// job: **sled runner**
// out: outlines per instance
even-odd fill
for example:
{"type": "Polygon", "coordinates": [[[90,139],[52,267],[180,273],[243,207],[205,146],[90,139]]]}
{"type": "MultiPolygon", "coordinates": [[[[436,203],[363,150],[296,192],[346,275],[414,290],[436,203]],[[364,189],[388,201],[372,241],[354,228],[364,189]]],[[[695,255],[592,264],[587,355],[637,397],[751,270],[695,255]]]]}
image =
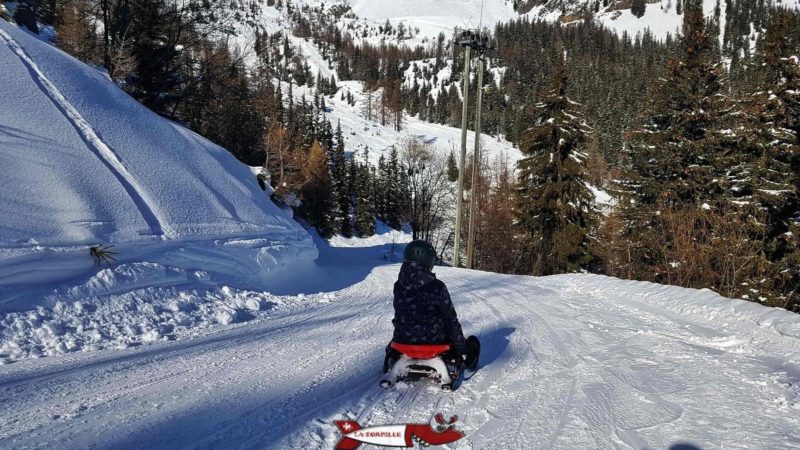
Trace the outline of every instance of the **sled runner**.
{"type": "Polygon", "coordinates": [[[431,345],[391,343],[386,355],[383,369],[386,374],[380,383],[381,387],[388,389],[399,381],[418,381],[422,379],[427,379],[440,383],[443,389],[454,390],[458,388],[463,380],[465,368],[473,370],[477,367],[480,346],[476,337],[470,336],[466,342],[470,353],[466,367],[460,355],[454,354],[451,350],[451,344],[431,344],[431,345]]]}
{"type": "Polygon", "coordinates": [[[381,387],[389,388],[399,381],[417,381],[421,379],[428,379],[440,383],[444,389],[455,389],[453,381],[458,379],[463,371],[461,362],[453,355],[446,354],[452,347],[448,344],[423,345],[405,344],[392,342],[390,345],[391,349],[387,352],[384,364],[384,371],[387,375],[380,382],[381,387]]]}

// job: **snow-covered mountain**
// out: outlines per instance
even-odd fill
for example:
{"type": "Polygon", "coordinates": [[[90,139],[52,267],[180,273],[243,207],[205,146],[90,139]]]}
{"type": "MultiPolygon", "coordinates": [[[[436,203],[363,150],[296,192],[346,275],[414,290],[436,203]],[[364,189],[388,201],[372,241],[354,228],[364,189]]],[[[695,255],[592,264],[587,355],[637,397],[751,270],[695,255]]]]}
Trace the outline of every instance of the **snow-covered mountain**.
{"type": "Polygon", "coordinates": [[[183,253],[194,246],[210,251],[240,240],[239,246],[249,249],[240,256],[259,262],[264,271],[298,259],[314,259],[316,251],[310,237],[288,214],[276,207],[259,187],[249,168],[236,161],[230,153],[183,127],[159,117],[122,92],[104,73],[88,66],[6,22],[0,20],[0,84],[3,91],[0,108],[0,311],[22,298],[15,286],[61,281],[92,270],[95,264],[89,253],[89,246],[114,245],[121,262],[141,260],[142,255],[156,252],[176,266],[195,267],[201,265],[183,253]]]}
{"type": "MultiPolygon", "coordinates": [[[[594,20],[615,31],[633,36],[648,29],[657,39],[678,33],[682,21],[677,0],[663,0],[647,4],[643,16],[637,17],[630,12],[631,2],[597,2],[585,0],[568,0],[553,2],[498,0],[446,0],[434,2],[419,0],[399,1],[381,0],[296,0],[289,2],[264,2],[256,14],[239,27],[235,42],[255,62],[255,53],[251,51],[256,30],[266,34],[283,33],[294,52],[307,65],[310,75],[337,78],[339,90],[336,95],[326,101],[328,117],[334,125],[341,120],[348,153],[369,149],[374,163],[378,156],[410,137],[417,137],[432,143],[443,153],[459,147],[460,131],[456,128],[432,124],[413,116],[406,116],[404,130],[398,131],[366,118],[362,111],[366,103],[364,84],[353,80],[338,80],[336,64],[328,52],[327,56],[313,40],[298,33],[299,21],[304,21],[303,26],[321,29],[333,25],[357,43],[367,42],[373,45],[384,43],[432,49],[440,32],[449,41],[455,28],[491,28],[498,24],[522,17],[569,23],[579,20],[594,20]],[[352,103],[344,101],[345,95],[350,95],[352,103]]],[[[434,60],[418,60],[406,69],[404,86],[410,89],[415,83],[432,87],[431,97],[436,98],[439,89],[455,85],[460,94],[460,77],[452,72],[453,60],[447,60],[432,79],[424,79],[414,70],[432,66],[434,60]]],[[[490,161],[503,154],[513,163],[521,154],[505,139],[485,135],[482,138],[490,161]]],[[[293,90],[296,101],[304,94],[308,100],[313,97],[314,89],[296,85],[293,90]]],[[[714,0],[703,0],[705,14],[713,15],[718,2],[714,0]]],[[[495,83],[501,80],[504,67],[494,67],[495,83]]],[[[725,10],[722,4],[720,31],[725,29],[725,10]]],[[[800,5],[799,0],[790,0],[785,6],[800,5]]],[[[474,136],[471,132],[467,147],[472,148],[474,136]]],[[[284,83],[283,92],[289,92],[288,83],[284,83]]],[[[758,34],[758,30],[752,29],[751,38],[758,34]]],[[[375,94],[378,99],[381,94],[379,89],[375,94]]]]}
{"type": "MultiPolygon", "coordinates": [[[[431,145],[435,150],[445,154],[460,147],[461,129],[429,122],[405,115],[402,130],[398,131],[391,126],[367,119],[363,111],[367,100],[363,83],[355,80],[338,80],[339,92],[326,100],[327,116],[333,125],[341,123],[347,152],[363,154],[368,149],[372,161],[376,163],[380,155],[387,155],[392,147],[401,147],[404,141],[411,138],[419,139],[431,145]],[[348,94],[355,103],[351,104],[344,100],[348,94]]],[[[313,17],[330,21],[356,39],[378,44],[388,36],[377,32],[388,18],[392,24],[411,23],[405,13],[423,10],[423,2],[355,2],[347,0],[324,1],[320,0],[300,0],[291,2],[294,8],[310,7],[321,13],[313,17]],[[380,23],[370,18],[372,14],[382,17],[380,23]],[[362,17],[355,12],[368,14],[362,17]],[[349,14],[342,14],[345,9],[349,14]]],[[[256,57],[251,50],[256,30],[265,33],[283,33],[294,50],[306,63],[312,76],[319,74],[324,78],[337,77],[334,63],[322,55],[319,49],[311,40],[297,36],[291,31],[295,25],[284,4],[280,7],[263,5],[255,22],[240,27],[234,43],[254,62],[256,57]]],[[[428,20],[436,25],[424,32],[412,32],[416,37],[392,42],[410,45],[430,45],[441,31],[449,37],[455,26],[463,26],[461,17],[469,17],[473,1],[460,8],[457,15],[449,15],[454,21],[440,22],[440,17],[432,16],[430,11],[413,22],[415,27],[428,20]]],[[[502,157],[513,163],[521,157],[520,151],[504,138],[483,134],[481,143],[485,156],[492,162],[502,157]]],[[[295,84],[292,88],[296,102],[304,95],[308,101],[313,97],[315,89],[295,84]]],[[[518,15],[504,2],[504,7],[496,10],[492,20],[503,21],[518,15]],[[510,14],[500,12],[509,10],[510,14]]],[[[467,148],[472,149],[476,133],[469,131],[467,148]]],[[[448,76],[450,68],[446,66],[438,75],[442,81],[448,76]]],[[[433,10],[446,14],[448,10],[437,2],[433,10]]],[[[414,77],[410,67],[407,73],[409,87],[414,77]]],[[[281,87],[284,93],[289,92],[288,82],[281,87]]],[[[453,7],[461,2],[444,2],[453,7]]],[[[381,94],[380,90],[372,95],[378,99],[381,94]]],[[[426,65],[425,61],[419,61],[420,66],[426,65]]]]}
{"type": "MultiPolygon", "coordinates": [[[[442,0],[433,2],[426,0],[293,0],[292,4],[300,7],[304,5],[327,10],[346,10],[350,12],[338,19],[339,27],[367,35],[372,35],[371,40],[390,39],[412,46],[429,44],[439,33],[443,33],[449,38],[455,28],[466,29],[487,28],[491,30],[495,25],[522,17],[565,23],[572,23],[579,20],[593,20],[620,34],[624,32],[631,37],[648,29],[656,38],[664,38],[668,34],[675,35],[680,29],[683,16],[679,14],[681,0],[647,0],[644,12],[639,18],[631,12],[632,1],[574,0],[442,0]],[[402,23],[406,33],[392,37],[380,36],[375,32],[387,21],[395,28],[402,23]]],[[[726,3],[715,0],[703,0],[703,8],[706,15],[712,15],[719,3],[724,21],[726,3]]],[[[274,22],[279,15],[275,8],[264,6],[261,19],[274,22]]],[[[773,3],[788,8],[800,8],[800,0],[781,0],[773,3]]]]}

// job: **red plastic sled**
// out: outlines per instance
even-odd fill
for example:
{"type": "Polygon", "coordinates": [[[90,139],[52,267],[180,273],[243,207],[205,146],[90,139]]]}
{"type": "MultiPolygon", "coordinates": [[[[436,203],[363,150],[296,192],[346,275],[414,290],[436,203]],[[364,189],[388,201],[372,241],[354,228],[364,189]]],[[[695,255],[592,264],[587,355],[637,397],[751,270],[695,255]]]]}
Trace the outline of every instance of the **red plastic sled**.
{"type": "Polygon", "coordinates": [[[427,345],[407,344],[403,344],[392,342],[391,347],[411,358],[425,360],[437,357],[451,348],[450,344],[433,344],[427,345]]]}

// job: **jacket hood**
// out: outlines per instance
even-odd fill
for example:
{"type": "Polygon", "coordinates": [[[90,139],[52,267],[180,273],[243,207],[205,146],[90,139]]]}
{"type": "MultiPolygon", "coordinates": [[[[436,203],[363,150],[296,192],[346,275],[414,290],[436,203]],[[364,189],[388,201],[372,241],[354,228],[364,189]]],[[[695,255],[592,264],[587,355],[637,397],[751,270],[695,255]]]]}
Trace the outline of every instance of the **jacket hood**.
{"type": "Polygon", "coordinates": [[[398,278],[398,284],[405,289],[412,289],[419,288],[435,280],[436,276],[426,267],[421,263],[413,261],[407,261],[402,264],[398,278]]]}

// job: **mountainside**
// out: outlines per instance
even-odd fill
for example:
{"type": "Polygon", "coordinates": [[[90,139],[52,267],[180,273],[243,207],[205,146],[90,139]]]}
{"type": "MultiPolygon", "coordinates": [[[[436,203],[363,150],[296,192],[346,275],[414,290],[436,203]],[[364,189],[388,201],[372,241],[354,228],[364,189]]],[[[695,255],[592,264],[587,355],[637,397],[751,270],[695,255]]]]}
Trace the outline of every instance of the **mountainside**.
{"type": "MultiPolygon", "coordinates": [[[[317,76],[337,82],[327,103],[330,121],[342,120],[348,153],[366,148],[380,153],[411,135],[438,142],[443,150],[459,145],[458,131],[460,107],[462,59],[459,52],[453,52],[452,37],[456,29],[483,28],[495,34],[495,26],[520,18],[562,23],[574,28],[579,22],[592,21],[630,39],[630,43],[620,41],[619,47],[631,45],[635,36],[648,32],[648,41],[637,40],[628,68],[629,76],[642,76],[638,72],[642,66],[664,67],[653,60],[667,57],[665,49],[649,50],[654,44],[678,33],[683,19],[681,1],[667,0],[647,4],[639,18],[631,12],[631,2],[586,1],[534,2],[502,0],[428,2],[424,1],[297,0],[290,2],[262,2],[257,13],[238,29],[237,44],[245,53],[251,65],[271,65],[272,76],[283,82],[282,91],[286,95],[290,79],[294,82],[294,98],[299,99],[303,94],[309,100],[323,89],[303,80],[317,76]],[[366,118],[367,91],[381,102],[387,87],[381,80],[377,86],[367,68],[345,67],[347,61],[354,64],[368,52],[366,47],[352,54],[352,46],[372,46],[393,55],[393,45],[408,52],[400,57],[400,74],[379,76],[383,80],[399,77],[404,130],[399,132],[366,118]],[[268,35],[272,38],[254,52],[252,41],[268,35]],[[450,125],[437,131],[425,122],[450,125]],[[435,118],[429,111],[435,108],[446,110],[444,119],[440,111],[435,118]],[[441,93],[450,94],[449,99],[439,103],[441,93]],[[426,57],[413,58],[412,48],[426,57]],[[441,131],[451,137],[443,141],[441,131]],[[419,92],[419,100],[411,97],[419,92]]],[[[519,143],[510,127],[527,128],[525,124],[510,124],[524,114],[508,113],[507,106],[522,102],[532,86],[513,87],[523,78],[534,80],[537,93],[547,83],[549,55],[530,55],[522,76],[519,62],[509,57],[514,31],[498,32],[504,48],[490,60],[487,84],[493,82],[496,88],[487,89],[485,95],[484,131],[501,139],[484,138],[492,156],[504,151],[514,162],[520,156],[510,143],[519,143]]],[[[752,54],[756,39],[762,33],[764,5],[746,1],[722,3],[712,0],[703,0],[702,5],[706,18],[713,20],[718,30],[722,57],[729,60],[744,52],[752,54]]],[[[639,100],[619,99],[649,91],[640,79],[632,79],[626,91],[607,80],[622,68],[610,68],[604,84],[577,73],[597,71],[576,64],[598,64],[605,57],[597,54],[598,61],[569,62],[577,84],[570,87],[584,104],[591,92],[597,92],[605,105],[586,104],[593,114],[602,116],[619,107],[615,101],[631,107],[620,115],[630,115],[629,127],[638,115],[639,100]]],[[[614,143],[601,145],[618,150],[622,133],[601,129],[602,139],[612,139],[614,143]]],[[[569,45],[591,46],[590,42],[569,36],[569,45]]],[[[799,7],[800,2],[791,0],[779,5],[799,7]]],[[[648,69],[645,76],[661,75],[654,69],[648,69]]],[[[387,72],[387,67],[381,63],[375,71],[387,72]]],[[[618,61],[622,58],[614,54],[611,59],[618,61]]],[[[595,54],[609,49],[594,49],[595,54]]],[[[545,40],[543,46],[553,45],[545,40]]]]}
{"type": "MultiPolygon", "coordinates": [[[[669,34],[675,36],[681,27],[682,15],[681,0],[660,0],[642,1],[645,10],[638,15],[631,11],[633,2],[629,0],[448,0],[433,2],[422,0],[395,1],[389,0],[295,0],[290,3],[301,8],[304,4],[310,7],[334,12],[341,29],[354,30],[363,35],[373,35],[372,40],[381,39],[379,30],[387,21],[396,29],[402,22],[405,33],[382,36],[387,42],[396,41],[410,46],[430,44],[440,32],[449,38],[455,28],[464,29],[486,28],[492,30],[495,25],[520,18],[537,19],[568,24],[583,20],[593,20],[620,34],[625,33],[632,36],[649,30],[656,38],[663,39],[669,34]]],[[[713,0],[703,0],[703,8],[705,15],[712,16],[719,5],[723,23],[728,7],[731,11],[756,7],[747,1],[729,2],[713,0]]],[[[792,8],[800,8],[800,0],[783,0],[761,3],[792,8]]],[[[275,8],[264,5],[261,20],[276,19],[275,8]]]]}
{"type": "MultiPolygon", "coordinates": [[[[597,2],[597,11],[595,11],[595,1],[589,0],[536,1],[484,0],[461,1],[455,0],[431,3],[423,0],[396,2],[388,0],[373,1],[367,0],[354,0],[349,2],[356,15],[380,24],[387,19],[394,25],[402,23],[411,28],[419,28],[419,33],[410,43],[420,42],[423,37],[434,38],[440,31],[449,37],[454,28],[467,29],[487,28],[491,30],[497,24],[524,17],[533,20],[539,19],[555,22],[569,23],[579,20],[596,20],[611,29],[619,33],[626,32],[632,36],[649,29],[657,37],[664,38],[668,32],[674,35],[680,28],[681,18],[676,11],[676,2],[669,0],[648,2],[644,15],[638,18],[631,14],[631,1],[597,2]]],[[[706,0],[704,7],[707,13],[712,13],[715,4],[715,0],[706,0]]]]}
{"type": "Polygon", "coordinates": [[[159,117],[122,92],[105,75],[11,25],[0,20],[0,83],[3,87],[0,132],[0,287],[65,279],[93,268],[88,246],[115,244],[120,261],[180,243],[246,238],[263,243],[251,245],[254,255],[263,252],[264,268],[268,268],[267,258],[271,256],[273,268],[296,257],[313,258],[316,252],[308,234],[284,212],[278,209],[258,186],[255,176],[228,152],[183,127],[159,117]],[[42,274],[38,269],[48,264],[53,268],[42,274]],[[272,248],[277,240],[283,249],[272,248]]]}
{"type": "MultiPolygon", "coordinates": [[[[365,118],[360,110],[366,102],[362,83],[354,81],[340,82],[342,90],[327,103],[328,108],[327,117],[334,123],[341,123],[348,152],[363,154],[365,150],[369,151],[371,160],[375,163],[381,155],[388,157],[391,147],[401,148],[408,139],[418,139],[431,145],[436,152],[447,155],[451,151],[457,154],[460,150],[461,132],[459,128],[427,122],[414,117],[404,117],[403,130],[396,130],[391,126],[385,126],[376,121],[365,118]],[[349,92],[356,104],[351,106],[343,99],[349,92]]],[[[483,133],[481,137],[482,155],[490,162],[494,163],[500,159],[512,164],[522,156],[519,150],[506,140],[483,133]]],[[[468,131],[468,152],[472,153],[475,135],[474,131],[468,131]]]]}

